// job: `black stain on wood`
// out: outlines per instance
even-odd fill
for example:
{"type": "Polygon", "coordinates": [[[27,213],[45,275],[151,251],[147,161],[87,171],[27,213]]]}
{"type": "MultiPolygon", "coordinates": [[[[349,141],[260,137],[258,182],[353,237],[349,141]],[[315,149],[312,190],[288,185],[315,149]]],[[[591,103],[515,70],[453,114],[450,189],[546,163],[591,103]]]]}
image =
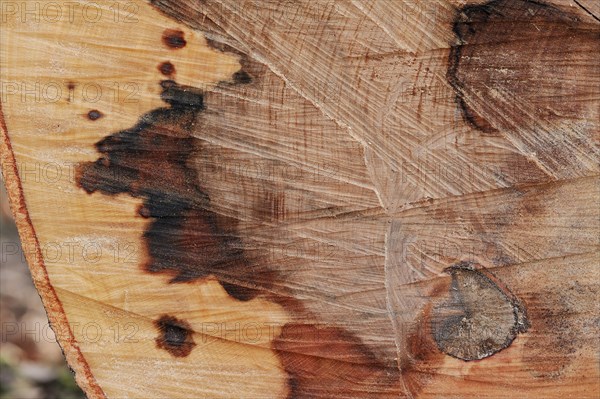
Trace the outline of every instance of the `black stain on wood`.
{"type": "Polygon", "coordinates": [[[174,65],[170,62],[166,61],[159,64],[158,69],[161,73],[162,74],[166,76],[170,76],[174,74],[175,73],[175,69],[174,65]]]}
{"type": "Polygon", "coordinates": [[[451,282],[448,294],[443,302],[436,304],[432,311],[431,326],[433,336],[440,350],[449,355],[464,360],[479,360],[490,356],[509,346],[520,332],[526,331],[529,325],[523,306],[500,282],[491,275],[477,269],[471,263],[460,263],[446,270],[451,274],[451,282]]]}
{"type": "Polygon", "coordinates": [[[67,101],[69,104],[73,99],[74,95],[75,83],[70,81],[70,82],[67,83],[68,94],[67,101]]]}
{"type": "Polygon", "coordinates": [[[467,123],[486,133],[518,127],[534,128],[540,121],[553,118],[576,119],[582,116],[584,104],[578,97],[588,95],[589,90],[584,81],[598,75],[596,71],[600,49],[600,24],[582,20],[566,11],[539,1],[527,0],[494,0],[482,4],[465,6],[458,11],[453,26],[457,44],[453,45],[449,58],[448,81],[455,90],[457,102],[467,123]],[[572,63],[559,62],[566,59],[580,60],[572,63]]]}
{"type": "Polygon", "coordinates": [[[166,29],[163,33],[162,40],[164,44],[168,47],[172,49],[180,49],[186,46],[187,42],[184,37],[184,31],[177,29],[166,29]]]}
{"type": "Polygon", "coordinates": [[[234,73],[233,77],[235,82],[237,83],[244,84],[248,84],[252,82],[252,78],[247,72],[242,70],[235,73],[234,73]]]}
{"type": "Polygon", "coordinates": [[[265,266],[258,265],[253,267],[244,254],[240,240],[235,232],[236,221],[212,211],[209,197],[200,185],[196,171],[187,165],[191,156],[200,149],[200,141],[191,136],[197,114],[204,110],[203,95],[199,90],[181,86],[173,81],[162,81],[162,99],[171,106],[154,110],[144,115],[136,126],[108,136],[96,144],[96,148],[103,156],[96,161],[82,164],[77,168],[77,179],[79,186],[89,193],[97,191],[110,195],[125,193],[144,200],[143,206],[138,210],[140,216],[153,220],[143,236],[148,256],[143,269],[151,273],[166,273],[172,276],[171,283],[182,283],[215,276],[230,295],[240,300],[249,300],[257,294],[253,281],[260,280],[267,285],[269,273],[265,266]]]}
{"type": "Polygon", "coordinates": [[[184,357],[188,356],[196,345],[193,339],[193,332],[191,326],[186,321],[178,319],[175,316],[164,315],[154,322],[154,324],[157,329],[159,334],[156,340],[157,347],[165,350],[175,357],[184,357]]]}
{"type": "Polygon", "coordinates": [[[92,121],[95,121],[103,117],[103,115],[100,111],[96,110],[90,110],[87,114],[87,118],[92,121]]]}

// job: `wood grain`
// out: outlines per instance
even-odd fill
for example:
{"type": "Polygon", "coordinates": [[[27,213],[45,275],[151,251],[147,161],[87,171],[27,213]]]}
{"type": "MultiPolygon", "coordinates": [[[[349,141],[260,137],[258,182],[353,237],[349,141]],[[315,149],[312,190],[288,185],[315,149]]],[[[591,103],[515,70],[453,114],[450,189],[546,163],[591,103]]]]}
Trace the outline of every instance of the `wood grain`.
{"type": "MultiPolygon", "coordinates": [[[[409,398],[597,397],[599,393],[599,253],[600,25],[593,2],[507,0],[477,1],[223,1],[138,0],[118,6],[100,1],[100,19],[91,25],[88,14],[75,12],[72,19],[43,18],[27,22],[19,10],[2,9],[2,168],[34,278],[76,379],[90,397],[409,398]]],[[[56,9],[43,1],[39,12],[56,9]]]]}

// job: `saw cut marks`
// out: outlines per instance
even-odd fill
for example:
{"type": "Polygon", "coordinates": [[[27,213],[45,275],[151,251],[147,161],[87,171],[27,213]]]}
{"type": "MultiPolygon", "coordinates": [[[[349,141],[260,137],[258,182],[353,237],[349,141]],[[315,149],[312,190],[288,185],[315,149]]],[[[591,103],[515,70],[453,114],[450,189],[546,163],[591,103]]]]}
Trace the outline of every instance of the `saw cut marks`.
{"type": "Polygon", "coordinates": [[[594,140],[598,140],[598,123],[600,112],[596,102],[600,80],[600,23],[586,15],[574,14],[549,3],[529,0],[494,0],[482,4],[466,6],[460,10],[453,28],[459,44],[452,48],[448,79],[456,90],[464,117],[470,124],[487,133],[500,131],[520,150],[528,155],[547,173],[554,178],[573,178],[597,173],[599,152],[594,140]]]}
{"type": "MultiPolygon", "coordinates": [[[[600,389],[598,305],[593,301],[599,288],[598,132],[598,22],[592,1],[467,0],[293,0],[237,1],[134,0],[136,23],[101,3],[103,19],[91,25],[82,16],[58,23],[20,24],[20,12],[8,13],[0,29],[2,78],[2,166],[25,243],[35,243],[30,265],[53,324],[70,332],[58,336],[80,383],[91,398],[385,398],[596,398],[600,389]],[[34,84],[61,89],[57,101],[39,101],[34,84]],[[92,341],[80,326],[97,326],[100,336],[92,341]],[[64,172],[51,181],[48,166],[64,172]],[[104,94],[89,102],[94,87],[104,94]],[[107,40],[115,30],[123,40],[107,40]]],[[[56,9],[46,0],[39,9],[56,9]]]]}

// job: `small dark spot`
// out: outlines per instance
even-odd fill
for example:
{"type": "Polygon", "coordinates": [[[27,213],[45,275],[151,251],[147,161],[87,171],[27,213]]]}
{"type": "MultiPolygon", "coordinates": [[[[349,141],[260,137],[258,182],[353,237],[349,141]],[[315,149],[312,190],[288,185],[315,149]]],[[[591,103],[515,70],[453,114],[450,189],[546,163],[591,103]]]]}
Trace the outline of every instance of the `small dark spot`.
{"type": "Polygon", "coordinates": [[[234,72],[233,78],[236,83],[244,84],[248,84],[252,82],[252,78],[247,72],[243,71],[239,71],[235,73],[234,72]]]}
{"type": "Polygon", "coordinates": [[[180,320],[172,316],[162,315],[157,321],[153,322],[159,331],[159,335],[156,339],[156,343],[158,348],[167,350],[172,355],[176,357],[185,357],[189,355],[196,344],[193,339],[191,326],[186,321],[180,320]]]}
{"type": "Polygon", "coordinates": [[[184,37],[184,32],[180,30],[174,29],[166,29],[163,33],[162,40],[165,45],[170,48],[175,49],[180,49],[184,47],[187,43],[184,37]]]}
{"type": "Polygon", "coordinates": [[[67,86],[68,90],[68,94],[67,101],[68,102],[70,103],[73,99],[74,95],[73,94],[75,88],[75,84],[72,82],[68,82],[67,86]]]}
{"type": "Polygon", "coordinates": [[[100,119],[103,115],[100,111],[96,110],[90,110],[87,115],[88,119],[92,120],[93,121],[100,119]]]}
{"type": "Polygon", "coordinates": [[[168,76],[169,76],[175,73],[175,69],[174,65],[170,62],[166,61],[160,64],[159,63],[158,69],[163,75],[168,76]]]}

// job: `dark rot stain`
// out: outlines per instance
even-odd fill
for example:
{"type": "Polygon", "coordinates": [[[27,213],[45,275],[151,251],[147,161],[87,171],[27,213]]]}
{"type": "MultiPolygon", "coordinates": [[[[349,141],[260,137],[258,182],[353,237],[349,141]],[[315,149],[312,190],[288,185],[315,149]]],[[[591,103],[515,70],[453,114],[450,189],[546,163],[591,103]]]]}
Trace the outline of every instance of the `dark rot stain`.
{"type": "Polygon", "coordinates": [[[168,76],[172,75],[175,73],[175,69],[174,65],[170,62],[168,61],[162,62],[164,63],[159,64],[158,69],[163,75],[168,76]]]}
{"type": "Polygon", "coordinates": [[[68,102],[70,103],[73,99],[74,95],[75,83],[73,82],[68,82],[67,86],[68,90],[68,94],[67,101],[68,102]]]}
{"type": "Polygon", "coordinates": [[[158,348],[166,350],[172,355],[176,357],[185,357],[189,355],[196,344],[193,339],[193,332],[191,326],[187,322],[168,315],[164,315],[154,322],[154,323],[159,332],[159,335],[156,339],[156,344],[158,348]]]}
{"type": "Polygon", "coordinates": [[[184,37],[184,32],[180,30],[176,29],[166,29],[163,33],[162,40],[165,45],[170,48],[175,49],[180,49],[186,46],[187,43],[184,37]]]}
{"type": "Polygon", "coordinates": [[[180,86],[172,81],[162,81],[162,99],[170,106],[154,110],[144,115],[136,126],[108,136],[96,144],[96,148],[103,156],[96,161],[81,164],[77,170],[77,179],[79,186],[89,193],[97,191],[110,195],[125,193],[144,200],[143,207],[138,210],[138,215],[153,220],[143,236],[149,258],[143,269],[151,273],[166,273],[172,276],[171,283],[183,283],[211,276],[217,277],[227,292],[238,300],[250,300],[257,294],[256,287],[268,288],[272,274],[264,263],[252,263],[244,255],[240,239],[235,233],[236,220],[211,211],[211,202],[199,183],[196,171],[187,164],[195,151],[200,151],[200,141],[190,136],[197,114],[204,109],[203,96],[197,90],[180,86]]]}
{"type": "Polygon", "coordinates": [[[458,44],[451,48],[447,78],[456,91],[458,103],[467,122],[482,131],[488,133],[520,127],[534,130],[541,121],[562,120],[577,120],[588,114],[585,107],[596,106],[593,102],[580,100],[590,97],[597,82],[597,55],[600,51],[600,24],[592,20],[586,21],[563,10],[539,1],[525,0],[494,0],[483,4],[466,6],[458,11],[453,27],[458,44]],[[572,62],[564,62],[559,60],[575,60],[572,62]]]}
{"type": "Polygon", "coordinates": [[[518,333],[526,331],[529,326],[524,309],[515,297],[491,275],[475,268],[471,263],[461,263],[446,270],[451,274],[451,282],[448,294],[443,302],[437,303],[432,312],[431,323],[432,334],[440,350],[449,355],[464,360],[476,360],[488,357],[509,346],[513,341],[518,333]]]}
{"type": "Polygon", "coordinates": [[[105,157],[102,157],[97,160],[97,161],[101,166],[105,167],[109,167],[110,163],[110,161],[109,159],[105,157]]]}
{"type": "Polygon", "coordinates": [[[92,121],[94,121],[99,119],[104,116],[103,115],[100,111],[96,110],[90,110],[87,114],[87,118],[92,121]]]}
{"type": "Polygon", "coordinates": [[[252,82],[252,78],[247,72],[243,71],[239,71],[235,73],[234,73],[233,77],[235,82],[237,83],[244,84],[248,84],[252,82]]]}
{"type": "Polygon", "coordinates": [[[344,329],[326,326],[289,323],[284,326],[280,335],[273,343],[273,347],[277,352],[289,377],[289,399],[338,397],[343,398],[399,398],[399,370],[396,363],[388,365],[381,362],[374,353],[357,338],[344,329]]]}

